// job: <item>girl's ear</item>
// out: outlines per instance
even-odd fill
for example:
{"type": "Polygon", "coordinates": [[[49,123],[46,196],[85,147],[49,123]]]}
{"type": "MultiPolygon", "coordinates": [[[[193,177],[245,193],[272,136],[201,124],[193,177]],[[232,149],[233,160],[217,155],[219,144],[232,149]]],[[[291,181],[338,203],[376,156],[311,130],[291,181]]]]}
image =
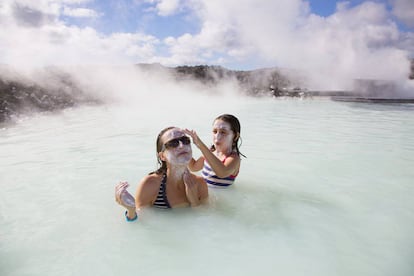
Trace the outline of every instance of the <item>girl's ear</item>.
{"type": "Polygon", "coordinates": [[[236,133],[235,138],[234,136],[234,140],[235,142],[238,138],[239,139],[240,136],[239,133],[236,133]]]}
{"type": "Polygon", "coordinates": [[[161,161],[166,161],[165,157],[164,156],[164,152],[159,152],[158,155],[161,161]]]}

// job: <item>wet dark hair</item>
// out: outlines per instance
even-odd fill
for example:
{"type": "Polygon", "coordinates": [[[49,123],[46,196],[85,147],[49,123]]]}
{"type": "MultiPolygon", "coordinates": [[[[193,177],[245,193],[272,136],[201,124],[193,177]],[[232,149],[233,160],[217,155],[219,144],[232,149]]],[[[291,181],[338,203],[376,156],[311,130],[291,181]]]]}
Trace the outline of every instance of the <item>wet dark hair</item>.
{"type": "MultiPolygon", "coordinates": [[[[242,143],[241,136],[241,126],[239,120],[234,115],[228,114],[223,114],[219,116],[213,121],[213,123],[218,120],[221,120],[230,124],[231,128],[235,135],[235,139],[233,141],[232,148],[233,152],[235,150],[240,157],[240,155],[246,158],[246,156],[240,152],[238,143],[240,138],[240,147],[242,143]]],[[[211,152],[215,150],[215,146],[213,144],[210,148],[211,152]]]]}
{"type": "Polygon", "coordinates": [[[156,152],[157,162],[159,166],[159,167],[157,170],[150,173],[148,174],[152,174],[154,173],[160,175],[164,174],[167,170],[167,166],[166,162],[161,160],[159,156],[159,152],[161,152],[164,144],[161,138],[165,132],[166,132],[169,130],[176,128],[177,127],[171,126],[164,129],[158,134],[156,142],[156,152]]]}

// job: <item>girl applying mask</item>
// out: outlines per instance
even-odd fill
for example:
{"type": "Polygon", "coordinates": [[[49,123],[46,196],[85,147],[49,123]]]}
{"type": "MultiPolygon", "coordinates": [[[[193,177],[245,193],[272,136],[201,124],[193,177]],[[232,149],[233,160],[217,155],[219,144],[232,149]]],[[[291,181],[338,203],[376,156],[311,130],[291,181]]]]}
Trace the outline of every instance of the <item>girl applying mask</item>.
{"type": "Polygon", "coordinates": [[[240,136],[240,124],[238,120],[235,116],[229,114],[225,114],[216,118],[213,123],[213,145],[209,148],[202,142],[195,131],[186,129],[186,133],[191,136],[195,145],[199,148],[203,155],[198,160],[192,159],[189,165],[190,170],[197,171],[203,169],[202,174],[207,183],[214,186],[228,186],[232,184],[238,174],[240,166],[240,155],[245,156],[239,152],[238,143],[240,136]]]}

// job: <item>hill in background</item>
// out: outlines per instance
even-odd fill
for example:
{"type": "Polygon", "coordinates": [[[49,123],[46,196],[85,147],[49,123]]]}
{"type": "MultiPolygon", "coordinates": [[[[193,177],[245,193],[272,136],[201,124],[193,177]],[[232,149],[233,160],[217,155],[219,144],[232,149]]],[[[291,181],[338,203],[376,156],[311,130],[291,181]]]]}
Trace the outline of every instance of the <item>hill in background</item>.
{"type": "MultiPolygon", "coordinates": [[[[95,96],[78,82],[71,74],[62,69],[54,68],[43,70],[42,76],[39,80],[25,77],[14,72],[6,66],[1,66],[0,71],[0,124],[20,115],[36,112],[60,110],[65,108],[87,103],[98,104],[102,103],[102,99],[95,96]]],[[[283,96],[298,96],[303,94],[317,96],[329,96],[336,95],[343,96],[351,91],[333,91],[324,93],[320,91],[309,91],[303,89],[305,76],[301,76],[298,72],[276,68],[267,68],[245,71],[230,70],[220,66],[210,66],[206,65],[167,67],[157,64],[137,64],[137,69],[144,72],[158,74],[165,73],[171,75],[177,82],[194,81],[206,86],[214,86],[226,81],[231,81],[237,84],[240,94],[256,97],[268,96],[272,97],[283,96]]],[[[414,61],[412,59],[410,79],[414,79],[414,61]]]]}

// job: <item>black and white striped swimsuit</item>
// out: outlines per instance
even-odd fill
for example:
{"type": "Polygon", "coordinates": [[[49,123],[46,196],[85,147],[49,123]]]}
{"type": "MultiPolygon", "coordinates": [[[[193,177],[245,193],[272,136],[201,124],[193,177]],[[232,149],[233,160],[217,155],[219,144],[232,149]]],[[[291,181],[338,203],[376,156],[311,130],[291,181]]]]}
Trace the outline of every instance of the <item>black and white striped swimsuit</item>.
{"type": "Polygon", "coordinates": [[[160,188],[156,199],[152,206],[154,206],[158,208],[168,209],[171,208],[171,207],[168,201],[166,193],[166,187],[167,177],[165,173],[164,173],[162,178],[160,188]]]}

